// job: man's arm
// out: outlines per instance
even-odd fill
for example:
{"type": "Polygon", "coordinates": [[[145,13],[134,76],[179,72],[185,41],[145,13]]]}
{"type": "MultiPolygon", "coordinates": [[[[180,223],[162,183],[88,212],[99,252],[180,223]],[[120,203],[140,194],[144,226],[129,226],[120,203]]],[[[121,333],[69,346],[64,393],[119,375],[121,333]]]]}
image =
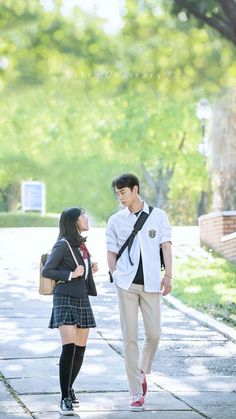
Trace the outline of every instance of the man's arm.
{"type": "Polygon", "coordinates": [[[172,288],[172,251],[171,242],[168,241],[161,244],[165,265],[165,274],[161,282],[161,287],[162,295],[164,296],[170,293],[172,288]]]}
{"type": "Polygon", "coordinates": [[[116,256],[118,255],[114,252],[108,251],[107,254],[107,259],[109,270],[111,274],[115,271],[116,267],[116,263],[117,261],[116,256]]]}

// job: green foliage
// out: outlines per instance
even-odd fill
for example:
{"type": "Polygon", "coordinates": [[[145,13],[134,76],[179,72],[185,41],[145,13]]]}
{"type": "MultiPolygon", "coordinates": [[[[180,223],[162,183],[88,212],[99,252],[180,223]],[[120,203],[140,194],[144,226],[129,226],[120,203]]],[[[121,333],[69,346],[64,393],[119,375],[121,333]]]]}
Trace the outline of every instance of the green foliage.
{"type": "MultiPolygon", "coordinates": [[[[168,185],[167,208],[173,223],[194,223],[196,219],[196,210],[201,191],[208,182],[207,170],[200,155],[196,151],[200,138],[200,127],[195,115],[195,104],[202,95],[211,98],[223,87],[233,85],[236,73],[235,53],[219,36],[213,39],[206,29],[198,29],[189,22],[184,24],[163,8],[157,9],[154,1],[148,0],[140,3],[135,0],[127,0],[124,27],[117,35],[109,36],[102,31],[103,20],[87,15],[77,8],[71,17],[64,17],[60,12],[60,1],[52,12],[46,12],[37,0],[25,2],[9,0],[0,4],[0,27],[2,31],[2,42],[0,46],[0,57],[8,58],[8,66],[0,71],[0,89],[2,96],[0,119],[0,206],[6,209],[6,197],[11,193],[16,208],[20,205],[13,186],[19,187],[21,180],[41,180],[46,183],[47,199],[47,212],[60,212],[65,206],[82,205],[96,220],[104,220],[117,208],[110,189],[112,177],[124,171],[132,171],[141,176],[141,163],[145,166],[156,180],[162,168],[164,172],[174,168],[172,177],[168,185]],[[184,146],[179,149],[184,136],[184,146]]],[[[147,193],[148,199],[153,200],[152,193],[144,183],[143,188],[147,193]]]]}
{"type": "Polygon", "coordinates": [[[190,257],[185,261],[176,259],[175,266],[175,276],[173,294],[175,296],[190,306],[205,312],[231,325],[236,327],[236,266],[222,258],[209,255],[209,259],[201,256],[197,257],[190,257]]]}
{"type": "Polygon", "coordinates": [[[8,213],[0,212],[0,228],[19,227],[58,227],[59,220],[59,216],[51,216],[49,215],[43,216],[37,213],[27,213],[23,214],[19,213],[8,213]]]}

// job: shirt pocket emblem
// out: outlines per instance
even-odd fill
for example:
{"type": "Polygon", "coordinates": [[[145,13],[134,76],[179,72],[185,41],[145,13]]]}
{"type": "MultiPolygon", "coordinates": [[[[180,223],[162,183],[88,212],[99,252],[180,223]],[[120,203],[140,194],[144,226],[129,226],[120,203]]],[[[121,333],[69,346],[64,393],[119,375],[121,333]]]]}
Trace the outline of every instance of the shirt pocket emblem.
{"type": "Polygon", "coordinates": [[[148,229],[148,234],[150,238],[155,238],[157,233],[157,230],[151,229],[149,231],[148,229]]]}

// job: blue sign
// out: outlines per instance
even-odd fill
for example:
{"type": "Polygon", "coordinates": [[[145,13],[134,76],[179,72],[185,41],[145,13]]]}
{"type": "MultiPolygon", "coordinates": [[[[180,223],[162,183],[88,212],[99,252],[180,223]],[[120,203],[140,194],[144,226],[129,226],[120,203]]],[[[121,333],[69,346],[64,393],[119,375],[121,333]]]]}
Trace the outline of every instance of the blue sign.
{"type": "Polygon", "coordinates": [[[21,187],[21,204],[22,210],[23,212],[28,211],[39,211],[43,214],[45,214],[45,186],[42,182],[38,181],[29,181],[27,182],[22,182],[21,187]]]}

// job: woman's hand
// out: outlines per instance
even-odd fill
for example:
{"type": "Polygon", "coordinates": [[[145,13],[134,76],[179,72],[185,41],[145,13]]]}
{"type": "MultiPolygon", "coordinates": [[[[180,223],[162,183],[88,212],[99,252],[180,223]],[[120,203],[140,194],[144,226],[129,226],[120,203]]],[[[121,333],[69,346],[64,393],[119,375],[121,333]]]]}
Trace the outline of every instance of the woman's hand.
{"type": "Polygon", "coordinates": [[[92,269],[92,272],[93,274],[97,272],[98,270],[98,266],[97,262],[93,262],[91,265],[92,269]]]}
{"type": "Polygon", "coordinates": [[[84,266],[82,265],[78,265],[74,271],[73,273],[72,271],[72,278],[76,278],[80,276],[83,276],[84,272],[84,266]]]}

